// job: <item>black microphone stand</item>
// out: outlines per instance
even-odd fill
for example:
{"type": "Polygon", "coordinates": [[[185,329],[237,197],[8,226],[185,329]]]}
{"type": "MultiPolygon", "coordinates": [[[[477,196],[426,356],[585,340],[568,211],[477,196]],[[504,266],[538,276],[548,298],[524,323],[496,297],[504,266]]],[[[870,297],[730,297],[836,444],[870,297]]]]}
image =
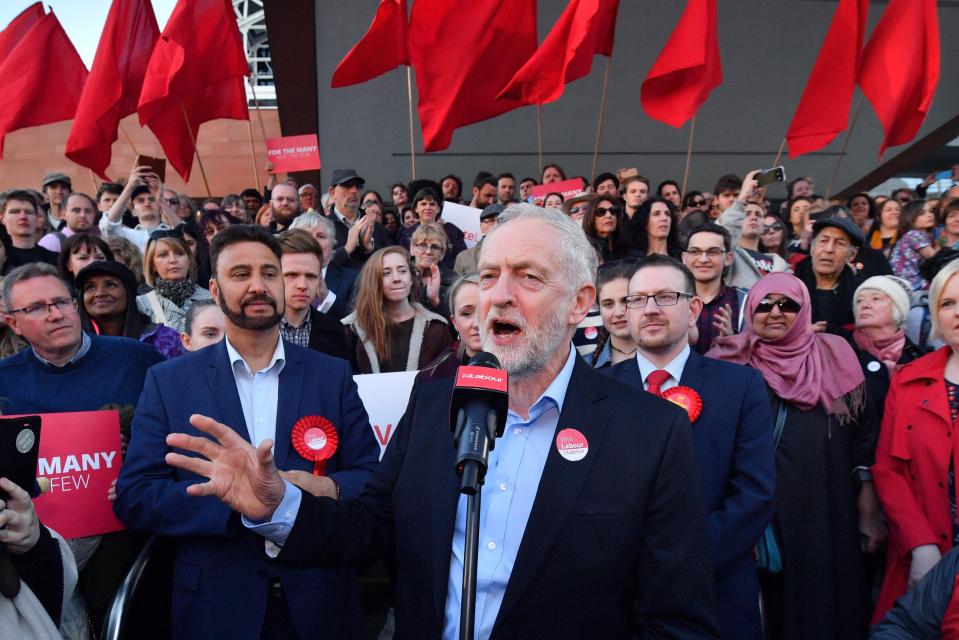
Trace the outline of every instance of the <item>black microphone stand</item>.
{"type": "Polygon", "coordinates": [[[466,411],[461,410],[458,417],[457,442],[458,455],[455,469],[461,476],[461,487],[460,492],[467,495],[467,508],[464,546],[460,630],[460,640],[474,640],[476,592],[480,517],[481,488],[484,483],[487,470],[490,445],[496,434],[496,413],[491,408],[486,416],[486,425],[475,419],[471,420],[466,411]]]}

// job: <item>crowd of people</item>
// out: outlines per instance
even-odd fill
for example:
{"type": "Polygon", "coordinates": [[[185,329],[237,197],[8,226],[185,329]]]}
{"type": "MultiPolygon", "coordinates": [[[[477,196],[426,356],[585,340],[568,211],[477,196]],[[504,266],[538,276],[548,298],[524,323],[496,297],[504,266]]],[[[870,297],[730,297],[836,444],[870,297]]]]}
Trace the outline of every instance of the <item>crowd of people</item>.
{"type": "MultiPolygon", "coordinates": [[[[601,173],[574,196],[552,191],[534,200],[532,188],[567,180],[563,167],[550,163],[538,178],[479,172],[469,186],[457,175],[390,185],[385,199],[355,169],[333,169],[326,190],[290,179],[199,203],[167,187],[147,167],[134,167],[124,182],[101,184],[94,195],[75,192],[67,174],[48,172],[39,187],[5,191],[0,206],[0,414],[119,409],[135,416],[122,432],[124,466],[110,499],[129,531],[63,542],[38,523],[27,491],[0,484],[12,497],[0,503],[0,539],[13,555],[45,553],[51,572],[21,570],[21,577],[65,638],[98,638],[112,597],[148,534],[176,541],[172,602],[174,637],[280,638],[360,637],[362,607],[354,569],[304,549],[304,533],[290,532],[294,568],[273,562],[287,540],[219,493],[189,493],[200,467],[170,468],[168,435],[186,429],[222,437],[196,413],[242,429],[253,448],[270,439],[284,481],[308,495],[361,504],[371,491],[384,491],[379,470],[424,444],[409,435],[382,461],[351,376],[418,370],[407,421],[420,398],[491,342],[505,346],[521,335],[550,358],[573,342],[568,359],[556,357],[556,375],[577,380],[573,360],[604,377],[680,404],[696,463],[682,472],[699,487],[688,540],[702,527],[711,591],[683,604],[703,608],[676,625],[674,637],[773,640],[939,637],[923,633],[959,628],[959,592],[953,599],[959,538],[953,433],[959,408],[959,189],[929,194],[930,181],[886,195],[825,199],[809,177],[791,180],[783,201],[771,200],[753,172],[719,177],[710,189],[683,191],[675,180],[653,185],[634,168],[601,173]],[[510,296],[548,295],[557,277],[503,249],[503,236],[543,242],[533,223],[558,230],[548,258],[589,270],[567,309],[536,324],[518,315],[488,309],[511,309],[510,296]],[[319,477],[283,436],[301,416],[316,414],[335,424],[340,446],[319,477]],[[464,231],[441,216],[446,201],[475,208],[481,238],[468,248],[464,231]],[[505,271],[521,273],[516,284],[501,285],[505,271]],[[71,565],[76,594],[50,586],[70,582],[71,565]]],[[[605,515],[602,533],[583,522],[584,539],[567,542],[620,549],[640,514],[599,498],[586,515],[605,515]]],[[[480,563],[480,582],[492,590],[477,619],[481,633],[493,629],[511,569],[480,563]]],[[[363,522],[415,514],[406,474],[393,469],[389,510],[378,503],[363,522]]],[[[616,618],[617,595],[603,605],[605,629],[615,638],[633,623],[616,618]]],[[[453,637],[459,603],[434,604],[445,623],[430,633],[453,637]]],[[[692,567],[671,564],[660,579],[694,590],[692,567]]],[[[521,380],[543,366],[529,355],[503,366],[521,380]]],[[[416,628],[407,596],[397,595],[397,630],[416,628]]],[[[514,496],[533,523],[539,499],[535,486],[514,496]]],[[[622,416],[641,435],[661,407],[657,398],[650,413],[622,416]]],[[[515,424],[516,435],[539,420],[535,395],[515,424]]],[[[642,590],[630,609],[666,603],[642,590]]],[[[618,577],[637,557],[628,553],[607,568],[618,577]]],[[[390,565],[401,584],[409,562],[392,556],[390,565]]],[[[451,563],[462,563],[457,519],[451,563]]],[[[510,493],[516,477],[489,485],[510,493]]],[[[489,522],[505,517],[494,499],[489,522]]],[[[397,545],[412,534],[396,530],[397,545]]],[[[346,557],[365,555],[347,545],[346,557]]]]}

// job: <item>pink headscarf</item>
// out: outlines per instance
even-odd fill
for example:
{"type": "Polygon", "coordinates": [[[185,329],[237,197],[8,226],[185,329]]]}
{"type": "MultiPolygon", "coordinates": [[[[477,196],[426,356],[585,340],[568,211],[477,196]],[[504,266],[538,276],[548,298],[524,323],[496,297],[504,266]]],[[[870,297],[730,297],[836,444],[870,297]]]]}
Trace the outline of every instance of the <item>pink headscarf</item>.
{"type": "Polygon", "coordinates": [[[747,313],[743,332],[737,335],[718,338],[706,356],[751,366],[760,371],[766,382],[779,397],[794,404],[802,410],[808,410],[820,403],[828,413],[835,415],[843,424],[859,410],[864,397],[861,391],[864,376],[854,351],[844,339],[835,335],[813,332],[811,320],[811,301],[809,293],[804,283],[791,274],[776,272],[762,277],[749,292],[746,303],[747,313]],[[794,323],[778,341],[765,341],[752,330],[752,319],[757,306],[766,296],[775,293],[782,294],[800,303],[801,308],[794,323]],[[858,389],[850,403],[842,397],[858,389]]]}

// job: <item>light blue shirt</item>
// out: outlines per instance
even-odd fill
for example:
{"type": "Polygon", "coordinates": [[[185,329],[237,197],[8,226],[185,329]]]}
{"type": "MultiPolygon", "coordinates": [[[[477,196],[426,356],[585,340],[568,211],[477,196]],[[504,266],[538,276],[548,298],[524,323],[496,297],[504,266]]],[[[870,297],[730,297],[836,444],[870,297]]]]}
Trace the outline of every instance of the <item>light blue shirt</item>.
{"type": "Polygon", "coordinates": [[[240,401],[248,434],[252,444],[255,448],[265,439],[275,439],[279,386],[279,376],[285,365],[285,353],[282,339],[278,339],[276,348],[269,364],[260,371],[252,372],[243,358],[235,349],[228,338],[224,338],[240,401]]]}
{"type": "Polygon", "coordinates": [[[70,360],[62,365],[57,365],[52,362],[47,360],[38,354],[35,349],[31,348],[34,356],[37,360],[46,365],[59,368],[78,362],[81,359],[88,353],[92,345],[92,340],[86,332],[81,332],[81,344],[76,354],[70,358],[70,360]]]}
{"type": "MultiPolygon", "coordinates": [[[[512,411],[508,411],[504,433],[490,453],[487,474],[481,492],[480,534],[477,573],[477,591],[475,636],[481,640],[489,637],[500,608],[534,502],[546,460],[550,451],[577,355],[573,346],[564,366],[530,410],[529,419],[525,420],[512,411]]],[[[457,640],[459,633],[467,504],[467,496],[461,495],[458,505],[453,538],[445,613],[444,640],[457,640]]]]}
{"type": "MultiPolygon", "coordinates": [[[[660,386],[661,391],[665,391],[673,387],[678,386],[685,366],[691,351],[688,343],[679,354],[662,369],[666,371],[670,374],[670,378],[660,386]]],[[[648,389],[647,376],[660,368],[655,365],[642,355],[639,349],[637,348],[636,359],[640,374],[643,381],[644,389],[648,389]]]]}

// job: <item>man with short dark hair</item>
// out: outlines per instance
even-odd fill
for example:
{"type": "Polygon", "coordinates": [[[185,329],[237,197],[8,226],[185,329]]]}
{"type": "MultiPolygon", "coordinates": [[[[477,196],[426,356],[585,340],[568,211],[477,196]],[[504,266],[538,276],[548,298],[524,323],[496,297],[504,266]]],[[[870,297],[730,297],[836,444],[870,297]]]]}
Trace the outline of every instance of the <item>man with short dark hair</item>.
{"type": "Polygon", "coordinates": [[[63,209],[63,219],[65,223],[61,230],[48,233],[36,244],[56,253],[60,252],[63,242],[72,235],[83,232],[99,235],[99,230],[94,226],[94,222],[97,210],[97,204],[90,196],[79,192],[73,192],[66,199],[63,209]]]}
{"type": "Polygon", "coordinates": [[[385,228],[372,216],[360,216],[359,206],[360,202],[359,194],[366,182],[352,169],[335,169],[332,175],[331,185],[328,191],[333,210],[328,218],[333,222],[336,232],[336,248],[329,264],[347,267],[359,271],[373,252],[388,245],[389,239],[385,228]]]}
{"type": "Polygon", "coordinates": [[[497,190],[496,203],[502,205],[508,205],[515,202],[516,181],[512,173],[501,173],[497,178],[497,190]]]}
{"type": "Polygon", "coordinates": [[[526,177],[521,180],[519,184],[519,198],[521,202],[531,202],[532,194],[532,189],[539,184],[534,178],[526,177]]]}
{"type": "Polygon", "coordinates": [[[625,203],[625,212],[628,218],[632,219],[641,206],[647,199],[649,194],[650,184],[648,179],[639,175],[633,175],[624,179],[622,183],[623,195],[625,203]]]}
{"type": "Polygon", "coordinates": [[[701,310],[702,300],[696,295],[693,275],[676,260],[654,253],[639,264],[629,281],[626,300],[629,331],[637,346],[636,356],[603,371],[653,395],[672,399],[689,412],[698,465],[698,475],[706,505],[711,565],[714,572],[719,624],[722,640],[760,640],[762,635],[757,574],[752,550],[773,515],[775,474],[770,403],[762,376],[754,369],[704,357],[689,348],[689,332],[701,310]]]}
{"type": "Polygon", "coordinates": [[[96,193],[96,198],[97,208],[101,215],[109,211],[113,204],[123,191],[123,185],[107,182],[101,182],[96,193]]]}
{"type": "Polygon", "coordinates": [[[456,203],[461,203],[462,187],[462,179],[453,174],[448,174],[442,178],[440,183],[443,199],[449,201],[456,203]]]}
{"type": "Polygon", "coordinates": [[[54,231],[58,230],[63,226],[62,211],[67,197],[72,191],[72,182],[69,176],[62,172],[49,172],[44,175],[42,182],[42,193],[46,201],[43,206],[43,210],[47,217],[48,223],[48,228],[54,231]]]}
{"type": "Polygon", "coordinates": [[[163,460],[172,451],[166,440],[168,433],[189,430],[200,414],[229,422],[239,436],[255,445],[271,441],[272,455],[287,479],[311,494],[346,500],[357,496],[375,469],[379,452],[348,363],[282,340],[278,329],[285,310],[280,244],[264,227],[235,224],[217,233],[211,244],[212,279],[209,290],[225,314],[226,338],[215,345],[168,361],[150,370],[133,423],[134,435],[117,484],[116,514],[132,529],[175,538],[177,546],[173,585],[173,637],[183,639],[229,638],[239,640],[310,638],[320,632],[330,638],[360,637],[361,622],[355,576],[351,569],[305,570],[274,562],[275,547],[241,525],[239,514],[214,499],[194,500],[184,492],[199,476],[171,468],[163,460]],[[334,437],[339,441],[331,458],[326,447],[334,437]]]}
{"type": "Polygon", "coordinates": [[[738,197],[739,197],[743,180],[732,174],[727,174],[720,177],[717,181],[714,187],[714,198],[718,204],[718,209],[719,213],[714,218],[731,207],[738,197]]]}
{"type": "Polygon", "coordinates": [[[799,263],[796,268],[796,275],[808,288],[812,303],[812,320],[816,330],[851,338],[855,320],[853,309],[854,294],[862,279],[849,265],[866,239],[860,228],[851,220],[843,218],[828,218],[816,221],[813,226],[813,235],[810,247],[810,256],[799,263]]]}
{"type": "Polygon", "coordinates": [[[7,273],[19,266],[35,262],[41,262],[53,265],[57,265],[58,253],[37,245],[36,232],[42,210],[38,201],[31,192],[24,190],[14,190],[6,193],[2,208],[2,222],[11,243],[6,248],[6,259],[3,265],[3,274],[7,273]]]}
{"type": "Polygon", "coordinates": [[[480,209],[492,204],[497,195],[498,187],[497,179],[493,175],[485,171],[479,173],[474,181],[472,189],[472,198],[469,206],[480,209]]]}
{"type": "Polygon", "coordinates": [[[119,236],[131,240],[143,253],[151,232],[162,229],[170,229],[178,225],[181,221],[175,210],[164,200],[160,197],[162,186],[158,176],[147,167],[133,167],[128,180],[121,193],[107,213],[100,218],[99,228],[104,238],[119,236]],[[139,223],[132,229],[123,225],[123,215],[132,201],[131,208],[139,223]]]}
{"type": "Polygon", "coordinates": [[[299,346],[313,349],[334,357],[347,359],[348,353],[345,342],[343,325],[334,317],[316,310],[312,304],[327,297],[327,290],[322,271],[323,261],[323,250],[311,234],[304,230],[292,229],[282,233],[278,238],[282,251],[281,261],[285,291],[285,308],[284,317],[280,322],[280,332],[283,339],[299,346]]]}
{"type": "Polygon", "coordinates": [[[242,190],[241,195],[250,220],[253,220],[263,203],[263,196],[255,189],[250,188],[242,190]]]}
{"type": "Polygon", "coordinates": [[[731,239],[729,232],[722,226],[709,222],[693,228],[689,234],[682,258],[684,265],[694,276],[696,295],[703,301],[702,310],[696,321],[697,337],[692,349],[704,356],[717,336],[738,333],[741,311],[747,292],[727,285],[724,276],[725,270],[732,264],[731,239]]]}

